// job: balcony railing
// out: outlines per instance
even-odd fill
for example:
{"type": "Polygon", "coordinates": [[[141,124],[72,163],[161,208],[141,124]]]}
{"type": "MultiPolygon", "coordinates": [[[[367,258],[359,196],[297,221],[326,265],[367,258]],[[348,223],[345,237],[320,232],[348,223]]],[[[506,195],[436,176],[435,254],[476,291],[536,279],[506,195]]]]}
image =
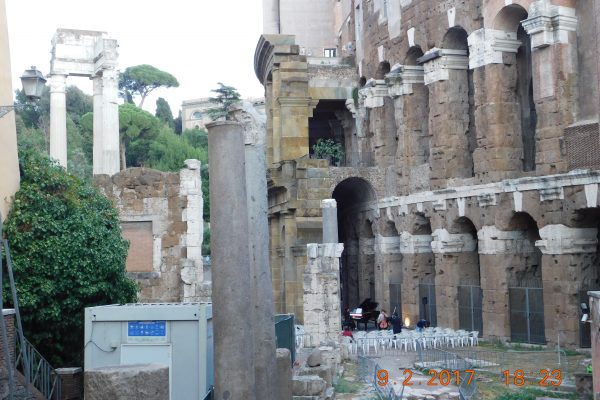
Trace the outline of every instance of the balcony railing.
{"type": "Polygon", "coordinates": [[[16,369],[20,371],[27,380],[26,384],[34,387],[43,395],[46,400],[61,399],[61,383],[60,378],[54,369],[42,355],[25,339],[23,344],[17,335],[17,350],[16,369]],[[23,356],[25,353],[25,359],[23,356]]]}

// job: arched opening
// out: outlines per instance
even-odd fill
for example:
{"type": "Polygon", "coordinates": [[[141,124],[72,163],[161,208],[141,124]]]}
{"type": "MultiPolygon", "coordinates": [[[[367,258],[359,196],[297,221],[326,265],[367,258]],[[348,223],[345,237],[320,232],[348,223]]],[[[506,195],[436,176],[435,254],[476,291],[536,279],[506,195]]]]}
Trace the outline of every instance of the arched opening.
{"type": "Polygon", "coordinates": [[[473,332],[477,331],[479,336],[483,334],[483,293],[481,288],[480,271],[480,263],[478,249],[478,244],[477,229],[471,220],[465,217],[459,217],[451,226],[450,233],[463,235],[464,242],[474,243],[474,245],[464,252],[459,255],[460,259],[457,270],[458,274],[457,297],[458,295],[458,314],[459,328],[465,330],[473,332]]]}
{"type": "Polygon", "coordinates": [[[374,190],[370,183],[361,178],[352,177],[342,181],[335,187],[332,196],[337,201],[338,223],[338,233],[339,241],[345,245],[340,261],[341,297],[343,310],[356,307],[367,298],[375,299],[374,254],[374,235],[368,215],[377,198],[374,190]]]}
{"type": "Polygon", "coordinates": [[[516,55],[516,59],[513,68],[516,68],[516,82],[514,85],[514,94],[519,113],[518,118],[521,129],[521,142],[523,152],[522,167],[522,171],[530,171],[535,170],[536,162],[535,157],[536,153],[535,140],[535,135],[537,123],[537,116],[533,94],[533,83],[532,60],[531,41],[530,37],[522,26],[520,22],[528,18],[528,12],[521,6],[516,4],[512,4],[503,8],[494,19],[494,29],[500,30],[514,34],[521,43],[516,55]]]}
{"type": "Polygon", "coordinates": [[[541,239],[537,223],[527,212],[517,212],[512,217],[508,224],[509,229],[515,233],[516,249],[513,255],[512,262],[508,269],[509,277],[509,299],[510,319],[511,341],[516,342],[546,344],[545,330],[542,271],[542,254],[539,248],[535,246],[535,242],[541,239]]]}
{"type": "Polygon", "coordinates": [[[351,126],[347,125],[344,127],[343,120],[352,118],[350,113],[346,107],[344,100],[320,100],[317,105],[312,115],[309,119],[309,153],[312,158],[329,159],[330,165],[339,166],[344,165],[347,155],[345,138],[351,135],[351,126]]]}
{"type": "MultiPolygon", "coordinates": [[[[414,321],[413,326],[417,319],[424,319],[430,321],[432,326],[437,326],[437,306],[435,280],[436,275],[435,262],[435,258],[432,253],[419,253],[413,255],[413,270],[416,274],[416,281],[418,285],[417,295],[415,300],[418,308],[418,318],[414,321]]],[[[412,225],[411,234],[416,236],[425,237],[430,243],[432,231],[430,220],[422,213],[416,213],[412,225]]]]}
{"type": "Polygon", "coordinates": [[[404,61],[404,65],[416,66],[417,64],[417,59],[423,56],[424,54],[420,46],[416,45],[411,47],[410,47],[408,51],[404,61]]]}
{"type": "Polygon", "coordinates": [[[359,85],[360,87],[364,87],[365,86],[367,81],[366,77],[362,76],[361,76],[359,80],[359,85]]]}

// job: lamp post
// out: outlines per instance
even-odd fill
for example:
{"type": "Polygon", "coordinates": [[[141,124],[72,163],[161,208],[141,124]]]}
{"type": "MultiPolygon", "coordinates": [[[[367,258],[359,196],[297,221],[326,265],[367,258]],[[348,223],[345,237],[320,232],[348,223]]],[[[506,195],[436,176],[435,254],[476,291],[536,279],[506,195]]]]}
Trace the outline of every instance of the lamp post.
{"type": "MultiPolygon", "coordinates": [[[[31,69],[25,71],[21,77],[22,86],[25,94],[29,100],[36,100],[40,98],[43,92],[46,81],[41,72],[37,70],[35,66],[32,66],[31,69]]],[[[0,118],[1,118],[14,109],[20,107],[20,105],[7,105],[5,106],[0,106],[0,118]]]]}

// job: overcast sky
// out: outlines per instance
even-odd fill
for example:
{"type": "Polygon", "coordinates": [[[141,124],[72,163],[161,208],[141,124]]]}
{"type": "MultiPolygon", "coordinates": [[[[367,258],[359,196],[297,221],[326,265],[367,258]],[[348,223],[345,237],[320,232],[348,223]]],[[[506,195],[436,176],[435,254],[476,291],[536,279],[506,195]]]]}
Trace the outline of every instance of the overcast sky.
{"type": "MultiPolygon", "coordinates": [[[[29,0],[6,0],[13,81],[13,88],[21,88],[19,77],[30,65],[34,65],[44,74],[49,73],[51,40],[57,28],[64,28],[105,31],[119,43],[119,69],[141,64],[149,64],[173,74],[181,84],[178,88],[160,89],[145,101],[144,108],[154,114],[156,97],[166,98],[176,116],[183,100],[209,96],[219,81],[237,88],[243,97],[263,97],[263,90],[254,73],[253,66],[254,51],[262,30],[262,0],[29,0]]],[[[90,79],[70,77],[66,83],[76,85],[88,93],[93,93],[90,79]]]]}

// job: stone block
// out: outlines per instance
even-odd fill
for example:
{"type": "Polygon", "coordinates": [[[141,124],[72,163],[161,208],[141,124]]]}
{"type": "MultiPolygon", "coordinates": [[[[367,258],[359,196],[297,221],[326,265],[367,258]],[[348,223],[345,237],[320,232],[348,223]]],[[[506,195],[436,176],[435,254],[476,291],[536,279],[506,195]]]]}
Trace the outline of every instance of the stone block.
{"type": "Polygon", "coordinates": [[[155,400],[169,400],[169,370],[168,366],[157,364],[140,364],[138,365],[127,365],[107,367],[86,370],[84,377],[85,396],[87,400],[104,400],[108,399],[117,400],[130,400],[134,399],[155,400]]]}
{"type": "Polygon", "coordinates": [[[294,396],[318,396],[324,393],[327,387],[327,382],[318,376],[314,375],[309,375],[307,376],[294,376],[292,382],[292,392],[294,396]]]}
{"type": "Polygon", "coordinates": [[[316,367],[302,367],[297,375],[303,376],[314,375],[320,376],[319,377],[326,381],[328,386],[333,386],[333,378],[335,371],[328,365],[321,365],[316,367]]]}
{"type": "Polygon", "coordinates": [[[277,378],[276,387],[277,393],[277,399],[288,400],[292,398],[292,377],[291,358],[291,354],[289,350],[284,348],[278,348],[276,352],[277,378]]]}

